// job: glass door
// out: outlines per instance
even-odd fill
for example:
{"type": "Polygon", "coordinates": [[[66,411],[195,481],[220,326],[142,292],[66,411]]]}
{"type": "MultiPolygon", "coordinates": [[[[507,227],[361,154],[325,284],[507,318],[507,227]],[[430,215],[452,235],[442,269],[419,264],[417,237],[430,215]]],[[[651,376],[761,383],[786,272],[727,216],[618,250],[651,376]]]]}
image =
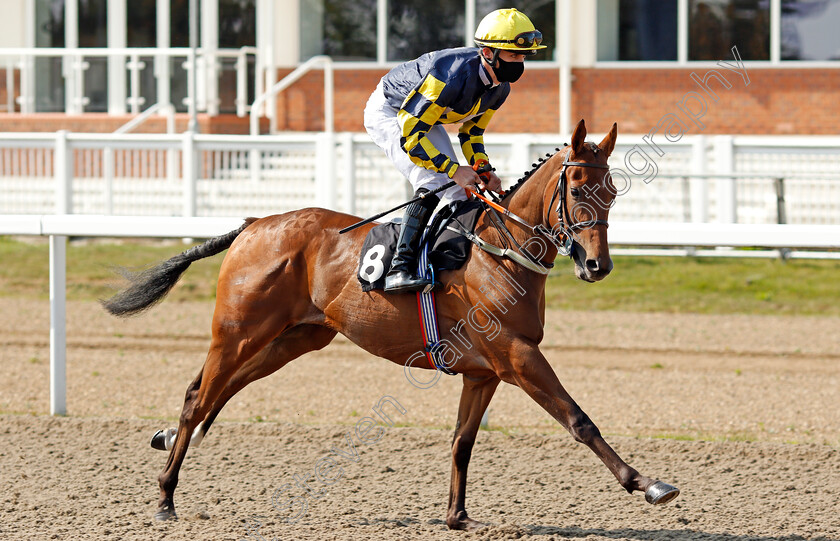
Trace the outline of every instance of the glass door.
{"type": "MultiPolygon", "coordinates": [[[[35,72],[35,112],[63,112],[65,107],[65,87],[62,72],[62,58],[48,57],[36,57],[34,62],[35,72]]],[[[56,48],[65,47],[64,0],[36,0],[35,35],[35,46],[41,48],[56,48]]]]}

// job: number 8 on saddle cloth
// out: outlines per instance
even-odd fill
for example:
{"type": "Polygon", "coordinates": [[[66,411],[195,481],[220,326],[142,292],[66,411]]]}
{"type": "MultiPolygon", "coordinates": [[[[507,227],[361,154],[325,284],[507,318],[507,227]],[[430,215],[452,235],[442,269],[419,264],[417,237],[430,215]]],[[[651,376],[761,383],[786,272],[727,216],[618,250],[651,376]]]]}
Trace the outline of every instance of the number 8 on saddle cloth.
{"type": "MultiPolygon", "coordinates": [[[[481,209],[480,204],[474,201],[457,201],[438,210],[427,229],[420,250],[427,246],[428,261],[432,266],[437,277],[441,271],[458,269],[467,261],[472,243],[462,235],[446,229],[446,225],[452,220],[457,220],[468,231],[473,231],[481,209]]],[[[395,250],[400,227],[399,222],[388,222],[372,228],[368,234],[361,249],[357,276],[364,292],[384,288],[385,276],[389,269],[395,250]]]]}

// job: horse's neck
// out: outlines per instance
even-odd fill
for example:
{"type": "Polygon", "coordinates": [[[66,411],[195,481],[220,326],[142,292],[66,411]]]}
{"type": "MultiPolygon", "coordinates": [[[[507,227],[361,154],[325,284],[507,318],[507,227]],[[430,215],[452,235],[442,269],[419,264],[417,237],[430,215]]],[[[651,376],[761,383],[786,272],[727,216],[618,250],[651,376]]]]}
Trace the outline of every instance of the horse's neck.
{"type": "MultiPolygon", "coordinates": [[[[532,226],[540,224],[544,225],[546,199],[553,173],[557,169],[551,162],[558,157],[554,156],[540,167],[501,204],[503,206],[532,226]]],[[[557,256],[557,248],[543,236],[509,218],[502,217],[502,221],[516,242],[521,246],[526,246],[531,254],[536,255],[545,247],[545,251],[539,259],[550,264],[557,256]]],[[[483,213],[477,222],[476,231],[483,240],[499,246],[512,244],[508,239],[502,238],[502,234],[494,226],[488,213],[483,213]]],[[[508,268],[519,274],[524,273],[535,278],[539,277],[539,281],[544,284],[544,277],[515,263],[508,268]]],[[[516,249],[516,245],[511,245],[511,249],[516,249]]]]}
{"type": "Polygon", "coordinates": [[[543,164],[511,195],[510,200],[505,202],[505,206],[514,214],[519,216],[532,225],[541,224],[545,218],[544,200],[551,174],[551,167],[547,164],[543,164]]]}

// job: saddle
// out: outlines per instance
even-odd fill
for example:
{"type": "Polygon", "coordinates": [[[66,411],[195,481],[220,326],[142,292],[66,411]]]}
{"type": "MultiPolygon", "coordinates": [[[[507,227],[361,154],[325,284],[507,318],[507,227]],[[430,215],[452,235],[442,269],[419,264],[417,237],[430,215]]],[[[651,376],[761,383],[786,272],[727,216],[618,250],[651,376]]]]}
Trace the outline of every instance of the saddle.
{"type": "MultiPolygon", "coordinates": [[[[453,202],[441,208],[435,215],[427,228],[418,251],[428,247],[427,255],[434,274],[447,270],[453,270],[461,268],[468,258],[472,244],[470,240],[453,228],[447,228],[451,223],[457,221],[461,230],[472,232],[482,209],[480,201],[469,200],[453,202]]],[[[399,222],[390,222],[376,226],[370,230],[361,248],[357,277],[364,292],[384,288],[385,276],[389,270],[396,247],[400,226],[399,222]]]]}

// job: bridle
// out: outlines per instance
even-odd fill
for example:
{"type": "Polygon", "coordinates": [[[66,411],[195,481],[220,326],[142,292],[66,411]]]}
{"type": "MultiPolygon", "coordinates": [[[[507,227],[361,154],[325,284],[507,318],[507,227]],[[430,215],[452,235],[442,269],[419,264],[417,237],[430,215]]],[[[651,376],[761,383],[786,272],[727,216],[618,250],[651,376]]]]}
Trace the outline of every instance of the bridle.
{"type": "Polygon", "coordinates": [[[609,170],[609,165],[583,162],[568,161],[568,152],[561,167],[559,178],[546,211],[545,224],[550,224],[550,212],[555,200],[559,199],[556,210],[560,227],[559,233],[542,224],[532,225],[520,217],[476,192],[472,192],[483,204],[493,226],[499,231],[504,247],[497,247],[485,241],[464,227],[456,220],[459,227],[446,226],[452,231],[460,233],[484,251],[502,257],[507,257],[532,271],[546,275],[554,263],[546,262],[535,262],[510,247],[509,240],[516,246],[519,252],[523,251],[522,247],[516,240],[508,228],[504,225],[502,216],[506,216],[535,233],[546,237],[556,246],[559,255],[570,256],[572,252],[574,231],[600,225],[608,227],[608,221],[599,219],[573,223],[571,214],[566,207],[566,168],[571,167],[589,167],[609,170]]]}
{"type": "Polygon", "coordinates": [[[558,254],[566,256],[570,255],[573,243],[572,235],[575,231],[599,225],[609,227],[608,221],[599,219],[578,222],[574,222],[566,204],[566,188],[567,183],[566,168],[571,167],[585,167],[609,170],[609,165],[584,162],[568,161],[569,151],[564,158],[558,181],[546,210],[545,223],[550,223],[550,213],[555,200],[559,199],[556,209],[560,231],[559,235],[554,232],[554,228],[549,229],[541,224],[534,227],[534,230],[552,240],[558,248],[558,254]]]}

